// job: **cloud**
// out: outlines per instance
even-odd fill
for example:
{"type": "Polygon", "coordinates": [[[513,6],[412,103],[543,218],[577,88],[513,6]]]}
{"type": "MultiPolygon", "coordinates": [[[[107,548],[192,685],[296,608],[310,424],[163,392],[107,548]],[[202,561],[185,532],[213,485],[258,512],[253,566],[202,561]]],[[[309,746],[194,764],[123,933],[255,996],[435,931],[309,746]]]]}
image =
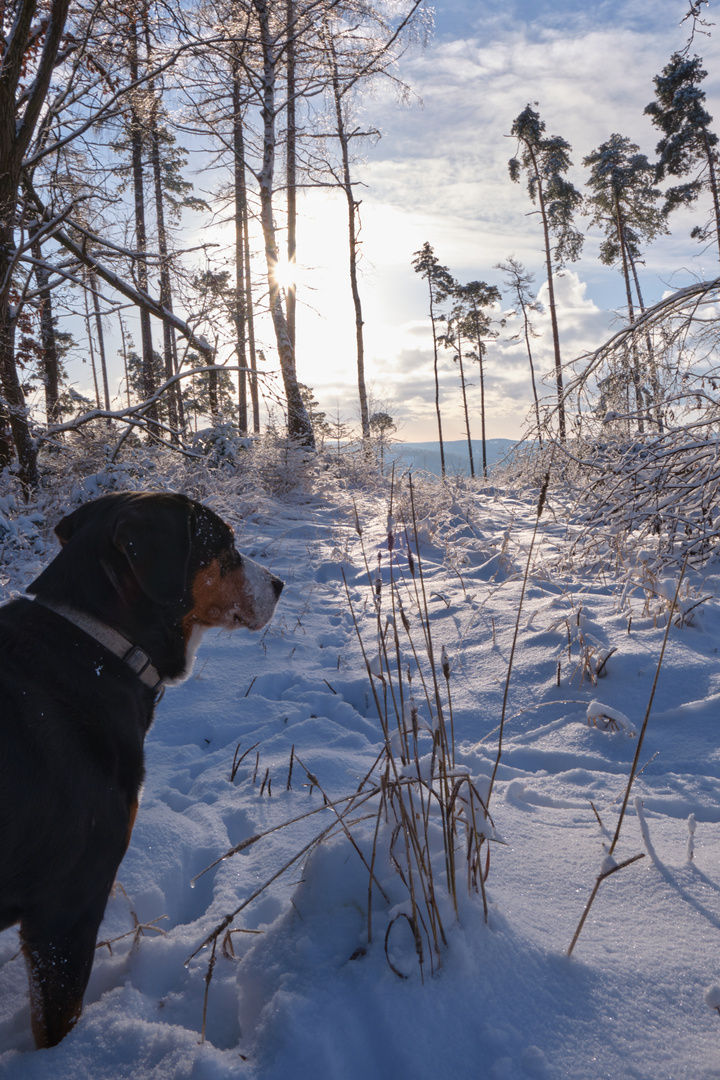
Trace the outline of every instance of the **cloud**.
{"type": "MultiPolygon", "coordinates": [[[[677,27],[686,10],[685,0],[666,3],[660,15],[653,0],[594,5],[536,1],[503,8],[470,0],[454,0],[449,16],[439,4],[437,36],[425,50],[406,55],[396,73],[412,85],[423,106],[399,107],[390,87],[378,89],[366,112],[386,134],[355,174],[362,183],[363,295],[367,375],[381,395],[393,400],[405,421],[405,438],[432,438],[435,427],[434,379],[425,283],[411,271],[412,254],[428,239],[441,262],[461,281],[481,279],[500,285],[502,276],[493,266],[512,253],[534,272],[545,313],[534,320],[541,336],[532,343],[541,393],[553,395],[554,366],[540,225],[524,184],[512,184],[506,166],[516,147],[507,136],[514,118],[530,102],[536,102],[549,134],[561,134],[573,147],[572,181],[582,190],[586,179],[581,159],[616,130],[630,137],[652,158],[658,134],[642,111],[653,96],[653,79],[676,49],[684,47],[687,26],[677,27]]],[[[325,314],[299,348],[298,361],[321,398],[328,390],[352,412],[355,398],[354,331],[344,254],[327,258],[330,247],[340,251],[342,203],[325,201],[314,210],[316,303],[325,314]]],[[[613,331],[614,311],[625,303],[621,274],[597,261],[600,234],[580,218],[579,226],[588,232],[584,257],[555,282],[564,363],[599,345],[613,331]]],[[[486,395],[489,431],[498,436],[519,434],[533,400],[525,343],[509,343],[510,326],[488,352],[486,395]]],[[[712,252],[703,255],[688,235],[697,213],[671,219],[672,234],[648,247],[640,272],[646,305],[695,276],[716,272],[712,252]]],[[[445,353],[440,372],[443,422],[447,437],[461,437],[464,426],[456,367],[445,353]]],[[[720,46],[714,36],[696,41],[709,72],[720,72],[720,46]]],[[[478,422],[477,372],[471,374],[472,423],[478,422]]],[[[704,83],[709,101],[720,88],[720,78],[712,73],[704,83]]]]}
{"type": "MultiPolygon", "coordinates": [[[[367,351],[366,374],[373,393],[401,424],[402,436],[409,440],[428,440],[436,437],[435,385],[431,322],[427,315],[395,326],[383,349],[367,351]]],[[[495,313],[499,337],[489,342],[484,364],[486,424],[489,437],[522,437],[533,403],[530,368],[524,337],[512,342],[511,338],[523,329],[519,319],[509,321],[503,330],[498,323],[502,312],[498,306],[495,313]]],[[[599,344],[612,333],[613,314],[600,308],[587,294],[587,286],[572,270],[556,280],[556,295],[563,362],[567,364],[599,344]]],[[[345,351],[343,364],[319,370],[307,379],[300,368],[301,379],[311,382],[324,408],[338,409],[345,417],[357,416],[357,393],[352,356],[345,351]]],[[[537,294],[545,310],[532,317],[536,336],[531,343],[538,395],[552,408],[556,399],[553,347],[545,282],[537,294]]],[[[438,376],[442,424],[445,438],[461,438],[466,431],[458,366],[448,349],[438,348],[438,376]]],[[[480,429],[479,371],[476,364],[465,362],[465,378],[473,435],[480,429]]]]}
{"type": "MultiPolygon", "coordinates": [[[[569,23],[571,28],[513,21],[485,26],[480,19],[477,37],[432,42],[424,52],[406,58],[400,72],[423,100],[423,108],[397,108],[389,91],[375,102],[387,135],[374,150],[362,175],[369,188],[364,201],[401,207],[405,213],[421,216],[442,258],[457,267],[478,265],[480,249],[491,264],[506,254],[509,244],[525,262],[539,263],[537,231],[524,185],[514,185],[508,179],[507,162],[514,152],[514,140],[507,138],[514,117],[530,102],[536,102],[549,134],[560,134],[573,145],[575,165],[571,177],[581,189],[586,179],[581,159],[617,130],[633,139],[651,157],[659,136],[642,110],[653,97],[653,79],[675,49],[683,46],[686,31],[676,26],[686,7],[684,3],[668,4],[665,24],[658,19],[656,4],[633,4],[623,26],[591,25],[588,9],[569,23]]],[[[714,38],[702,38],[698,45],[705,53],[709,70],[718,69],[718,44],[714,38]]],[[[719,80],[712,75],[704,83],[710,99],[720,87],[719,80]]],[[[698,253],[684,235],[684,249],[692,256],[698,253]]],[[[663,241],[650,249],[653,254],[663,250],[663,241]]]]}

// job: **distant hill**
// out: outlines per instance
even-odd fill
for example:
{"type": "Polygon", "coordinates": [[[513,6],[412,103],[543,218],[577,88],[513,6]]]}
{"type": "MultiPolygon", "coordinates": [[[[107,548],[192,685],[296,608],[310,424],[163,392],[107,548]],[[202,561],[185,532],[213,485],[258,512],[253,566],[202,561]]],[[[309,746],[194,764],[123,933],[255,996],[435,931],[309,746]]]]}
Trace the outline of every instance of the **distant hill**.
{"type": "MultiPolygon", "coordinates": [[[[441,474],[439,442],[433,441],[415,443],[393,442],[386,451],[386,460],[393,458],[402,464],[415,470],[441,474]]],[[[451,440],[444,443],[446,473],[451,475],[463,473],[469,477],[470,472],[467,440],[451,440]]],[[[516,440],[502,439],[488,439],[486,443],[488,469],[501,460],[516,444],[516,440]]],[[[474,439],[472,443],[475,472],[476,476],[482,476],[482,443],[474,439]]]]}

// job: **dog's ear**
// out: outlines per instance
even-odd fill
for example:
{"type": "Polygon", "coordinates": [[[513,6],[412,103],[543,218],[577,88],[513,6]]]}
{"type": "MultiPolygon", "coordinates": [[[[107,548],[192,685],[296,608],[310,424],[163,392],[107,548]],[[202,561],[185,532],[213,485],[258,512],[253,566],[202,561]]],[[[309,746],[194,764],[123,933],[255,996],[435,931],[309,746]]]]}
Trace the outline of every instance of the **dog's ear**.
{"type": "Polygon", "coordinates": [[[106,496],[82,505],[62,518],[53,529],[62,547],[66,545],[69,540],[88,524],[95,520],[99,520],[111,507],[117,496],[106,496]]]}
{"type": "Polygon", "coordinates": [[[141,496],[123,508],[116,522],[113,534],[113,543],[125,556],[135,577],[143,591],[154,601],[160,603],[180,602],[186,591],[191,550],[191,504],[177,496],[146,498],[141,496]]]}

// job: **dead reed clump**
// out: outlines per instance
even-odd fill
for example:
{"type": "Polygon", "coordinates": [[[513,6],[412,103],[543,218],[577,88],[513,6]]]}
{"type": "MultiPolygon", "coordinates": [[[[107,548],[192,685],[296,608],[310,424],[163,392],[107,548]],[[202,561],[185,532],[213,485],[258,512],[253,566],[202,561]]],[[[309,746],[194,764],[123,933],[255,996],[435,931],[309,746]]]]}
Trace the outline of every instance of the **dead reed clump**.
{"type": "Polygon", "coordinates": [[[446,923],[458,917],[460,889],[480,895],[487,921],[486,879],[489,868],[489,844],[496,836],[488,808],[489,780],[476,780],[457,760],[452,702],[452,663],[446,647],[435,642],[419,539],[412,478],[409,478],[408,520],[399,528],[393,516],[392,496],[384,550],[378,551],[376,565],[371,565],[357,513],[354,519],[364,558],[370,590],[370,626],[361,626],[361,616],[345,580],[346,597],[365,663],[382,732],[383,748],[373,773],[377,791],[375,827],[370,863],[368,906],[368,940],[372,940],[372,902],[375,883],[374,867],[382,860],[389,861],[400,878],[407,900],[391,909],[385,935],[385,950],[392,970],[406,978],[390,959],[389,944],[397,924],[409,926],[422,976],[428,962],[432,973],[440,966],[442,948],[447,944],[446,923]]]}

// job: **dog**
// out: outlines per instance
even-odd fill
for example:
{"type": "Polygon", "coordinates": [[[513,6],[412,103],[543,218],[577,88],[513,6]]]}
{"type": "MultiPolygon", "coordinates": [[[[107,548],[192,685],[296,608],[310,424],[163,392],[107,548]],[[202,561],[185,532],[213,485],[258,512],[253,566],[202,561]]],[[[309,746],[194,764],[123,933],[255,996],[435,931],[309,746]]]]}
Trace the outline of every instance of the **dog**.
{"type": "Polygon", "coordinates": [[[32,1030],[38,1048],[56,1046],[78,1020],[93,961],[97,934],[117,870],[130,842],[144,771],[143,743],[163,688],[188,678],[202,633],[211,627],[260,629],[271,619],[284,582],[236,550],[231,528],[206,506],[176,493],[117,493],[86,503],[62,519],[54,529],[62,549],[27,590],[33,598],[19,598],[0,607],[0,930],[18,923],[29,976],[32,1030]]]}

